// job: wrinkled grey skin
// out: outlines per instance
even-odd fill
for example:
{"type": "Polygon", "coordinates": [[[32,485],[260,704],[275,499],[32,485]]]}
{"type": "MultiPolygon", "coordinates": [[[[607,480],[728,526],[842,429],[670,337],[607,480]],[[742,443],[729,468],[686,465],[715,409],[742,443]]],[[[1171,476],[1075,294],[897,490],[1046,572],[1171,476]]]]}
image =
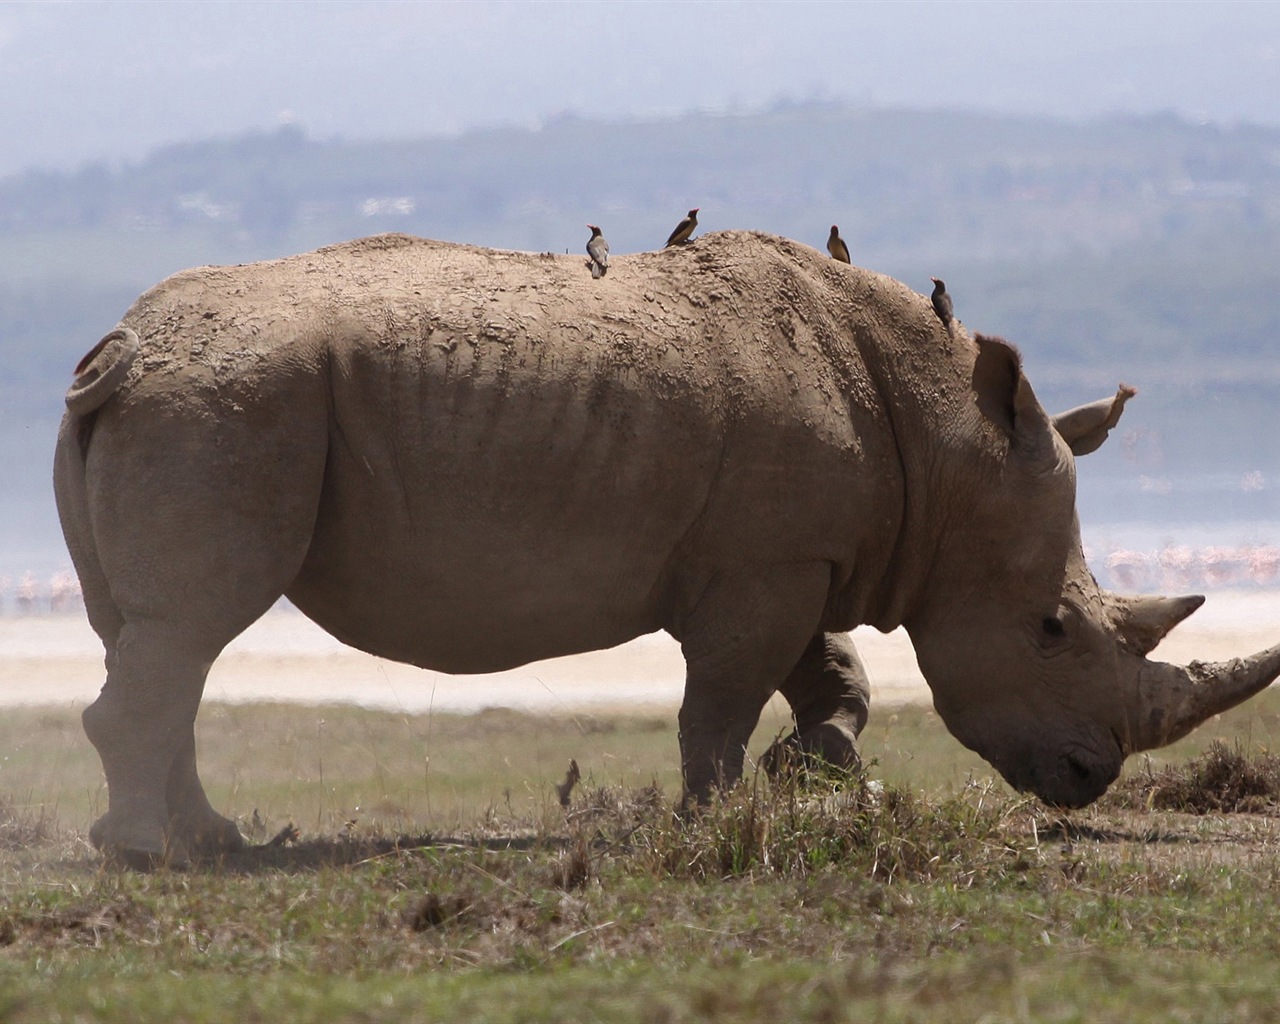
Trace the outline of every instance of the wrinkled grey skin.
{"type": "Polygon", "coordinates": [[[866,677],[845,632],[858,624],[907,628],[945,724],[1017,786],[1063,806],[1088,804],[1115,778],[1127,753],[1164,743],[1265,685],[1280,671],[1280,650],[1220,666],[1167,667],[1144,656],[1200,599],[1121,598],[1099,590],[1082,559],[1074,506],[1074,453],[1095,449],[1120,414],[1121,396],[1049,420],[1006,343],[941,328],[926,299],[899,283],[769,235],[727,231],[666,251],[614,258],[607,279],[590,280],[576,257],[518,254],[385,235],[265,264],[186,271],[148,291],[79,367],[58,441],[54,481],[62,525],[106,659],[107,681],[83,721],[106,770],[110,806],[90,834],[101,850],[130,862],[215,853],[240,846],[239,831],[208,804],[197,771],[193,726],[207,671],[221,649],[283,595],[341,641],[382,656],[453,673],[483,672],[611,645],[662,628],[680,641],[688,669],[679,735],[686,793],[695,799],[741,776],[745,744],[769,695],[780,689],[796,711],[797,733],[783,744],[852,764],[867,709],[866,677]]]}

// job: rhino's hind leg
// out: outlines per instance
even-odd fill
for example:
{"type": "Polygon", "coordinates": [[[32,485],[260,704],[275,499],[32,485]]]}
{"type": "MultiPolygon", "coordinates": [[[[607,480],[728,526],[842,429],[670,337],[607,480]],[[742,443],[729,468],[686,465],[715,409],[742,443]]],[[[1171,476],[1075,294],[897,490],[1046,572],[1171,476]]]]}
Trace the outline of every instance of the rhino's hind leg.
{"type": "Polygon", "coordinates": [[[812,638],[800,659],[779,689],[791,706],[796,725],[790,735],[772,745],[763,757],[764,767],[773,774],[798,759],[817,758],[836,768],[852,769],[860,764],[857,740],[867,720],[871,688],[865,670],[848,633],[821,633],[812,638]]]}
{"type": "Polygon", "coordinates": [[[84,729],[100,755],[108,787],[108,811],[91,827],[90,840],[107,855],[130,864],[186,860],[190,841],[216,837],[223,845],[240,839],[234,825],[212,811],[195,774],[194,723],[208,668],[217,651],[204,650],[187,635],[164,622],[145,620],[125,623],[108,658],[108,678],[98,698],[83,711],[84,729]],[[175,797],[195,800],[194,806],[173,803],[175,797]]]}
{"type": "Polygon", "coordinates": [[[86,448],[60,441],[60,509],[93,624],[107,651],[107,680],[97,700],[84,711],[84,728],[101,756],[108,786],[108,808],[89,836],[109,856],[126,861],[166,859],[171,862],[236,848],[243,842],[234,824],[211,809],[196,770],[194,725],[208,670],[224,647],[268,610],[296,577],[313,538],[328,449],[323,384],[302,376],[264,374],[240,405],[197,388],[163,401],[142,396],[126,408],[104,407],[86,448]]]}
{"type": "Polygon", "coordinates": [[[724,574],[714,580],[680,628],[679,636],[687,665],[685,696],[679,715],[681,755],[686,800],[704,801],[715,786],[731,786],[741,777],[746,746],[767,700],[803,653],[820,616],[830,577],[829,567],[822,563],[767,567],[750,573],[724,574]]]}

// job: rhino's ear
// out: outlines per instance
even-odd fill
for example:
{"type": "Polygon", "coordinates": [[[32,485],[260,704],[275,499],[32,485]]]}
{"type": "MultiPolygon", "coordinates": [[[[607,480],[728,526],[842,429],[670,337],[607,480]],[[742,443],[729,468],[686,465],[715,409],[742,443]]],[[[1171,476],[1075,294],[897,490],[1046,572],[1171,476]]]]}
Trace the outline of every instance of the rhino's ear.
{"type": "Polygon", "coordinates": [[[1056,460],[1053,449],[1052,426],[1023,372],[1021,356],[1016,347],[999,338],[978,334],[974,336],[978,347],[973,374],[973,385],[979,411],[1008,436],[1015,450],[1030,456],[1056,460]]]}
{"type": "Polygon", "coordinates": [[[1070,447],[1075,456],[1087,455],[1100,447],[1121,416],[1125,403],[1137,393],[1135,389],[1122,383],[1114,396],[1074,408],[1053,417],[1053,425],[1070,447]]]}

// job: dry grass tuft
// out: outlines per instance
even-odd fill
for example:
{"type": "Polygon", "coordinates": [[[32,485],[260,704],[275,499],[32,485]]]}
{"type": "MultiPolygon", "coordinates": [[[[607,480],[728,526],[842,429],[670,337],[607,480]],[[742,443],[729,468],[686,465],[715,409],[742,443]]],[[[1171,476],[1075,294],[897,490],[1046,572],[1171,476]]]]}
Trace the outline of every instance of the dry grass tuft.
{"type": "Polygon", "coordinates": [[[1003,872],[1016,851],[1005,839],[1007,801],[984,801],[985,790],[973,785],[956,797],[936,802],[919,798],[909,791],[883,787],[860,772],[819,774],[803,773],[772,780],[762,774],[689,813],[677,814],[655,787],[620,794],[604,788],[590,793],[588,804],[571,812],[582,827],[588,822],[595,831],[594,852],[598,855],[624,853],[628,873],[659,879],[707,880],[752,875],[803,876],[838,865],[883,880],[933,878],[963,864],[971,872],[975,863],[1003,872]]]}
{"type": "Polygon", "coordinates": [[[19,805],[4,797],[0,797],[0,850],[14,851],[49,845],[63,838],[61,829],[54,814],[42,806],[37,810],[19,805]]]}
{"type": "Polygon", "coordinates": [[[567,892],[585,887],[598,874],[591,841],[585,834],[579,833],[557,856],[551,867],[551,885],[567,892]]]}
{"type": "Polygon", "coordinates": [[[1238,744],[1232,747],[1215,740],[1206,752],[1185,763],[1166,767],[1157,772],[1149,770],[1115,786],[1107,802],[1130,808],[1142,807],[1199,814],[1230,812],[1260,813],[1274,808],[1280,800],[1280,757],[1266,752],[1249,757],[1238,744]]]}
{"type": "Polygon", "coordinates": [[[460,897],[454,896],[443,898],[434,893],[428,893],[404,911],[403,918],[405,923],[413,932],[422,932],[442,926],[448,922],[459,918],[470,909],[466,901],[460,897]]]}

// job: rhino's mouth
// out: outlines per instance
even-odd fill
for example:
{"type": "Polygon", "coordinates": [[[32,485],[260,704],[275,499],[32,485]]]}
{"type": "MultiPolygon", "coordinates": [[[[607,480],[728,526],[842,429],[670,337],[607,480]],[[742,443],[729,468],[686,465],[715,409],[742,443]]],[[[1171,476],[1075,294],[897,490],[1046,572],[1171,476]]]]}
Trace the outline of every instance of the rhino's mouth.
{"type": "Polygon", "coordinates": [[[1119,775],[1124,760],[1123,749],[1113,732],[1107,750],[1095,750],[1083,744],[1074,744],[1055,753],[1041,751],[1039,757],[1018,757],[1007,767],[996,761],[991,761],[1008,783],[1019,791],[1032,793],[1049,806],[1064,809],[1077,809],[1089,805],[1101,796],[1119,775]]]}
{"type": "Polygon", "coordinates": [[[1091,759],[1087,761],[1072,754],[1064,754],[1062,760],[1070,777],[1068,798],[1055,801],[1051,796],[1042,796],[1045,802],[1068,808],[1084,807],[1099,798],[1119,775],[1120,763],[1115,761],[1103,764],[1091,759]]]}

